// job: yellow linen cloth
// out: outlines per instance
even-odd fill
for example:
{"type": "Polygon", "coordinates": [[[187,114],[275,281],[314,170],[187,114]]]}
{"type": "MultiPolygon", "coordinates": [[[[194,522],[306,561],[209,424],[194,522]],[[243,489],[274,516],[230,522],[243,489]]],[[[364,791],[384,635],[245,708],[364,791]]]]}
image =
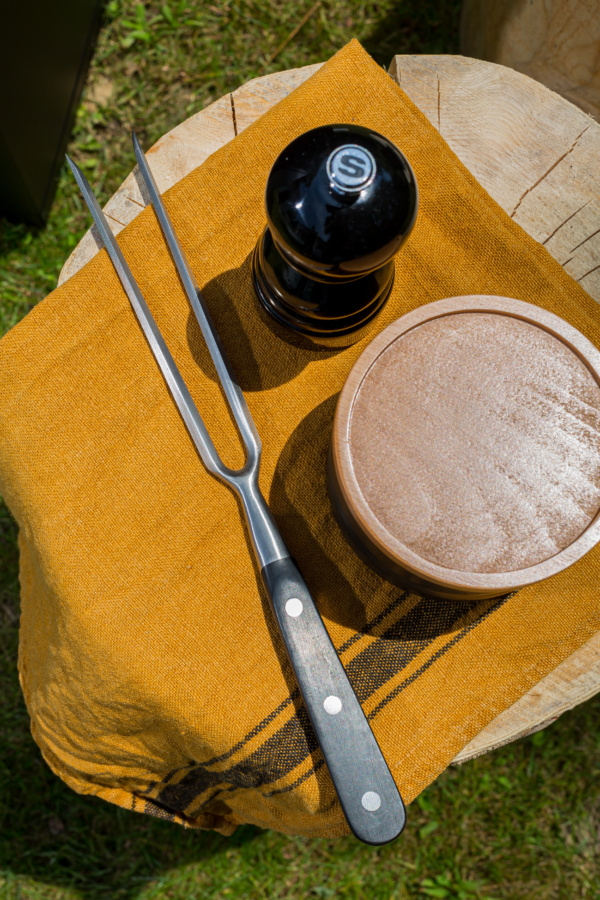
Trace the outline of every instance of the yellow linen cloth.
{"type": "MultiPolygon", "coordinates": [[[[353,41],[284,100],[166,193],[167,205],[242,387],[263,442],[262,489],[307,582],[405,800],[410,802],[482,728],[586,641],[600,627],[599,547],[562,574],[507,598],[464,606],[404,594],[369,570],[349,548],[333,517],[325,485],[326,457],[336,399],[353,363],[375,334],[410,309],[444,297],[479,293],[508,296],[543,306],[568,320],[599,346],[598,307],[540,245],[526,235],[485,192],[393,80],[353,41]],[[385,135],[403,151],[414,168],[421,193],[416,228],[398,256],[395,287],[386,308],[365,340],[343,351],[306,351],[274,338],[259,312],[250,277],[250,256],[265,223],[264,190],[270,167],[283,148],[301,132],[327,123],[358,123],[385,135]]],[[[0,489],[20,527],[22,606],[19,670],[35,738],[49,766],[76,791],[186,824],[231,833],[238,823],[253,823],[292,834],[339,836],[348,831],[271,617],[235,497],[205,471],[104,250],[42,302],[0,341],[0,489]]],[[[153,212],[147,208],[119,236],[119,242],[221,455],[233,467],[244,457],[202,340],[153,212]]]]}

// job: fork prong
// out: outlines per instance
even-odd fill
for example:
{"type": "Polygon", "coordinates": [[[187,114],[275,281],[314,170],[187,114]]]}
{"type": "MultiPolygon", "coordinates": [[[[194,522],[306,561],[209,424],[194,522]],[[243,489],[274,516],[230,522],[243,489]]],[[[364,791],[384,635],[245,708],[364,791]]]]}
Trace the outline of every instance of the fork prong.
{"type": "Polygon", "coordinates": [[[203,335],[234,418],[250,459],[258,459],[261,447],[260,439],[241,389],[237,381],[188,260],[176,234],[170,217],[135,132],[131,133],[137,163],[184,288],[203,335]]]}
{"type": "Polygon", "coordinates": [[[222,480],[229,481],[233,473],[221,461],[199,412],[188,390],[146,302],[85,176],[67,154],[66,159],[81,191],[85,202],[100,233],[104,245],[114,266],[151,349],[185,423],[207,469],[222,480]]]}

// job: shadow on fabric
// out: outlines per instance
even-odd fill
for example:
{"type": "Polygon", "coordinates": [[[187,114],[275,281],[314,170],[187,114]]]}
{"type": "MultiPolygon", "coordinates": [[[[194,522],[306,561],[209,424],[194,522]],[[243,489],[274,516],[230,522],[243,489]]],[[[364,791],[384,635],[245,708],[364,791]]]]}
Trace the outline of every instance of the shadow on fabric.
{"type": "MultiPolygon", "coordinates": [[[[339,349],[312,349],[305,340],[289,329],[278,325],[263,309],[254,291],[251,274],[252,255],[248,255],[240,267],[222,273],[200,288],[237,380],[243,391],[249,392],[267,390],[293,380],[311,361],[327,358],[339,352],[339,349]]],[[[218,378],[194,313],[190,308],[187,326],[188,345],[196,363],[209,378],[218,382],[218,378]]]]}

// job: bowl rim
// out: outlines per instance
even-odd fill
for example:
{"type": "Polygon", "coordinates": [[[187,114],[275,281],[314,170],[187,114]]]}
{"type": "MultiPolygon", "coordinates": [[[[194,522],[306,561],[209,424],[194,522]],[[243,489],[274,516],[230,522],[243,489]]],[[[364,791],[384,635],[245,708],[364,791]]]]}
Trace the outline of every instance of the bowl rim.
{"type": "Polygon", "coordinates": [[[431,302],[398,318],[373,339],[352,367],[339,398],[334,418],[331,445],[331,456],[337,487],[358,532],[364,532],[377,549],[393,563],[421,578],[438,585],[458,589],[510,591],[537,582],[560,572],[584,556],[600,539],[600,507],[591,522],[575,540],[552,556],[525,568],[494,573],[478,573],[448,568],[425,559],[389,532],[372,512],[363,495],[355,474],[350,453],[350,428],[354,403],[363,382],[376,361],[394,341],[427,321],[455,314],[485,312],[511,316],[541,327],[568,346],[586,366],[600,388],[600,351],[576,328],[558,316],[541,307],[511,298],[492,295],[464,295],[431,302]]]}

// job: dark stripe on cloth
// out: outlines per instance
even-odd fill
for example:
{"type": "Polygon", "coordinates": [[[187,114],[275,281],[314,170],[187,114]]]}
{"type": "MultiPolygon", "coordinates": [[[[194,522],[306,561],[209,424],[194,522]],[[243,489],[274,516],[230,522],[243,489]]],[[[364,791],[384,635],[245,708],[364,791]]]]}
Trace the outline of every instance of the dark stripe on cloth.
{"type": "MultiPolygon", "coordinates": [[[[229,750],[202,763],[202,767],[209,767],[226,760],[236,753],[270,724],[293,702],[299,699],[300,695],[299,690],[297,688],[257,725],[229,750]]],[[[359,640],[367,636],[407,598],[408,594],[404,592],[390,604],[370,622],[366,624],[363,631],[356,633],[339,647],[335,649],[340,656],[359,640]]],[[[183,771],[196,767],[197,763],[183,768],[179,768],[171,771],[163,778],[161,783],[167,784],[183,771]]],[[[148,793],[155,787],[158,782],[152,782],[144,793],[148,793]]]]}
{"type": "MultiPolygon", "coordinates": [[[[380,710],[508,599],[504,598],[482,601],[471,608],[425,597],[345,666],[352,687],[363,704],[378,690],[428,648],[441,634],[454,632],[451,639],[400,685],[396,686],[368,716],[372,721],[380,710]]],[[[202,794],[219,785],[230,785],[229,790],[240,788],[257,788],[275,783],[287,775],[317,750],[318,746],[305,706],[298,704],[296,713],[256,750],[240,762],[222,771],[210,771],[207,763],[192,766],[176,784],[161,783],[158,787],[157,802],[182,814],[202,794]]],[[[290,696],[236,745],[238,749],[254,736],[293,701],[290,696]]],[[[298,782],[298,785],[316,771],[314,765],[298,782]]],[[[211,763],[221,761],[236,751],[214,758],[211,763]]],[[[269,795],[294,788],[286,787],[272,791],[269,795]]],[[[210,803],[219,792],[215,792],[205,803],[210,803]]],[[[384,618],[380,613],[378,622],[384,618]]]]}

